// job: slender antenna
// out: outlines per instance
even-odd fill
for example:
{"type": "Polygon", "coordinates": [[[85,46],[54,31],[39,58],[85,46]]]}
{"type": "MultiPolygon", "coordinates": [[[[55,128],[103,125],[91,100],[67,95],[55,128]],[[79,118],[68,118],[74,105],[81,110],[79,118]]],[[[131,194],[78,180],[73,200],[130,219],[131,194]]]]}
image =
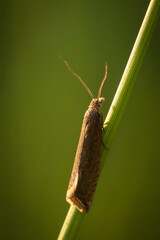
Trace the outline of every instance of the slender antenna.
{"type": "Polygon", "coordinates": [[[87,86],[79,76],[74,72],[73,71],[68,64],[66,60],[61,57],[60,58],[65,64],[69,71],[77,78],[78,78],[83,85],[85,87],[89,94],[92,98],[93,100],[94,96],[93,95],[87,86]]]}
{"type": "Polygon", "coordinates": [[[102,88],[107,77],[107,62],[105,65],[105,74],[99,89],[97,99],[99,99],[101,94],[102,88]]]}

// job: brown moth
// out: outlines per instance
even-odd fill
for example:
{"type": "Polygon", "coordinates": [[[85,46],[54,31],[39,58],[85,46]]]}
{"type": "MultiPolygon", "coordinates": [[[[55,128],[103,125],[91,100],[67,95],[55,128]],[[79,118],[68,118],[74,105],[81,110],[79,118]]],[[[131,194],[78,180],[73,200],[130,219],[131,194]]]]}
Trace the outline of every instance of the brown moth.
{"type": "Polygon", "coordinates": [[[105,66],[105,74],[99,89],[97,100],[86,85],[78,75],[72,71],[67,62],[63,59],[64,63],[72,74],[77,77],[87,90],[90,95],[92,99],[87,111],[85,113],[82,126],[78,145],[74,163],[70,180],[68,188],[66,197],[66,201],[73,205],[77,207],[79,211],[83,212],[87,212],[90,210],[95,192],[100,170],[100,165],[101,145],[103,144],[102,139],[103,120],[103,116],[100,112],[100,108],[104,102],[104,98],[100,97],[102,88],[107,76],[107,63],[105,66]]]}

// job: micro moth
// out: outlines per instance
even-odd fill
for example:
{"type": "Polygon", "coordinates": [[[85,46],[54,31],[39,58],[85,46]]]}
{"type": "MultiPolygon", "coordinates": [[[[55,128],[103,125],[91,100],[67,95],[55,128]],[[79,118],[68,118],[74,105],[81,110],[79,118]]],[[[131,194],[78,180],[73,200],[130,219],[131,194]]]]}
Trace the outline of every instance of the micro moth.
{"type": "Polygon", "coordinates": [[[74,72],[72,70],[66,61],[62,59],[65,64],[70,72],[76,77],[77,77],[86,89],[91,97],[92,97],[92,101],[91,101],[87,111],[85,113],[82,125],[81,130],[79,141],[75,157],[75,159],[71,175],[67,192],[66,197],[66,201],[70,203],[71,205],[75,205],[79,211],[84,212],[88,212],[91,207],[99,176],[100,168],[101,146],[103,143],[102,139],[103,121],[103,116],[101,112],[100,114],[100,109],[104,101],[104,97],[100,97],[102,88],[107,76],[107,64],[105,64],[105,74],[99,89],[97,98],[95,98],[87,86],[79,76],[74,72]]]}

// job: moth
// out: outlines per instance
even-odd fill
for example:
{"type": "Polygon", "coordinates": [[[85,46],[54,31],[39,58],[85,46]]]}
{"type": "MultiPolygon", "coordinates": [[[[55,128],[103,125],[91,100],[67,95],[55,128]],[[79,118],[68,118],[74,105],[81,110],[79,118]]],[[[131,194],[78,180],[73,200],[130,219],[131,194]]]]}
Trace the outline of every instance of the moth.
{"type": "Polygon", "coordinates": [[[82,125],[81,130],[79,141],[75,157],[75,159],[71,175],[67,192],[66,197],[66,201],[70,203],[71,205],[75,205],[78,210],[82,212],[87,212],[90,210],[93,200],[94,194],[96,189],[97,183],[99,177],[100,167],[101,147],[103,143],[102,139],[103,121],[103,116],[101,112],[100,114],[100,109],[104,101],[104,97],[100,97],[102,88],[107,76],[107,64],[105,64],[105,74],[99,89],[97,98],[95,98],[87,86],[79,76],[74,72],[72,70],[66,61],[62,59],[65,64],[70,72],[76,77],[77,77],[86,89],[91,97],[92,97],[92,101],[91,101],[87,111],[85,113],[82,125]]]}

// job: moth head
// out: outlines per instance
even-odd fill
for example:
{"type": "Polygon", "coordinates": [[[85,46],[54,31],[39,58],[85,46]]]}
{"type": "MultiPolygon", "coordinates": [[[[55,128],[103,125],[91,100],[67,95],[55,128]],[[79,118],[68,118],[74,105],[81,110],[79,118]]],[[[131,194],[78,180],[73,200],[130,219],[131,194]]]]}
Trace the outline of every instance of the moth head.
{"type": "Polygon", "coordinates": [[[94,99],[96,98],[92,99],[92,100],[89,106],[90,109],[95,109],[93,110],[99,111],[99,110],[104,102],[105,99],[102,97],[98,98],[100,99],[94,99]]]}
{"type": "Polygon", "coordinates": [[[98,98],[100,99],[97,99],[99,106],[101,107],[105,100],[105,98],[101,97],[98,98]]]}

